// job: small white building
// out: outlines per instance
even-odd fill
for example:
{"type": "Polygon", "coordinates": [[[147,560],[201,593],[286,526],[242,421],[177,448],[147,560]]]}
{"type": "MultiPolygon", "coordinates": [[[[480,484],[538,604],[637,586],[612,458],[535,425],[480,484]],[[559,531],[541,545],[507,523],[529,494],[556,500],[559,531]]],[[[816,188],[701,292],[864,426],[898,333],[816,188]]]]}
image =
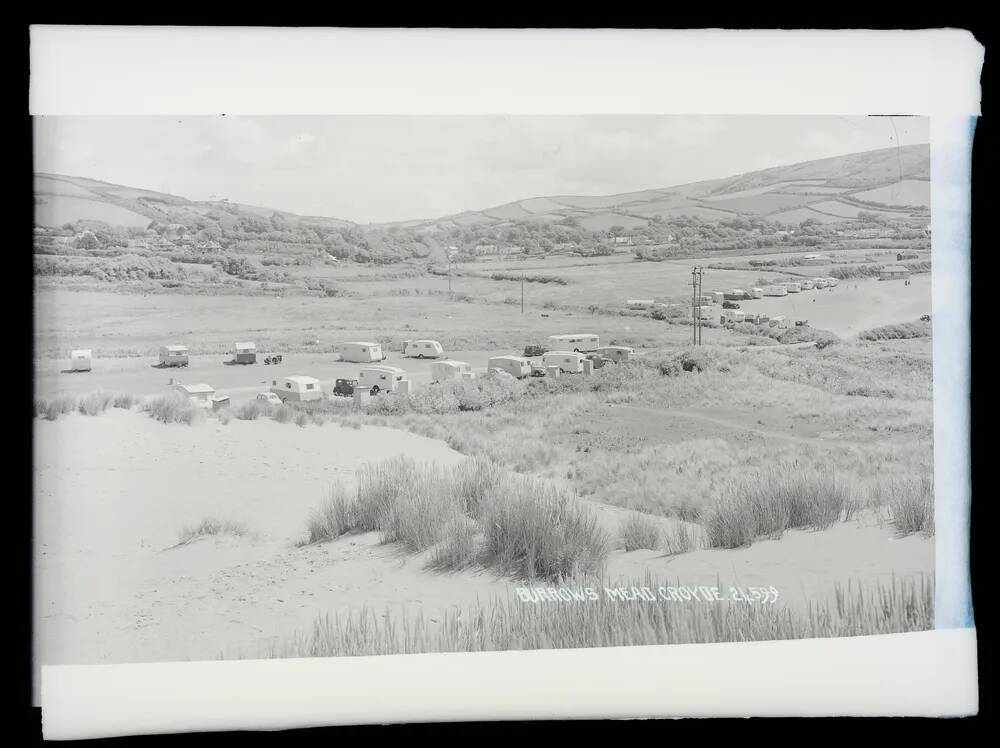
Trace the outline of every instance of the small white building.
{"type": "Polygon", "coordinates": [[[346,342],[340,344],[335,348],[343,361],[350,362],[365,363],[384,360],[386,357],[382,349],[381,344],[373,342],[346,342]]]}
{"type": "Polygon", "coordinates": [[[461,380],[467,373],[472,374],[472,366],[466,362],[453,360],[434,361],[431,370],[431,380],[436,382],[438,381],[461,380]]]}
{"type": "Polygon", "coordinates": [[[772,285],[764,288],[764,295],[771,297],[781,297],[786,296],[788,292],[785,286],[781,285],[772,285]]]}
{"type": "Polygon", "coordinates": [[[310,376],[294,375],[277,380],[272,380],[270,391],[277,395],[284,401],[306,402],[323,399],[323,394],[321,384],[319,380],[310,376]]]}
{"type": "Polygon", "coordinates": [[[406,372],[401,367],[385,366],[375,366],[364,368],[359,372],[358,383],[355,389],[369,390],[371,395],[376,395],[382,392],[397,392],[401,387],[401,383],[405,381],[406,372]]]}
{"type": "Polygon", "coordinates": [[[770,317],[769,323],[770,327],[781,328],[787,328],[786,318],[782,315],[770,317]]]}
{"type": "Polygon", "coordinates": [[[91,371],[92,367],[92,353],[90,349],[79,349],[71,351],[70,357],[71,361],[71,370],[75,372],[91,371]]]}
{"type": "Polygon", "coordinates": [[[750,297],[755,299],[759,299],[763,297],[764,293],[763,289],[759,287],[755,287],[751,289],[749,293],[750,297]]]}
{"type": "Polygon", "coordinates": [[[234,361],[239,364],[252,364],[256,363],[256,347],[254,342],[237,342],[234,346],[234,361]]]}
{"type": "Polygon", "coordinates": [[[910,273],[909,269],[902,265],[896,265],[892,266],[886,266],[880,271],[879,280],[892,280],[905,279],[909,277],[910,273]]]}
{"type": "Polygon", "coordinates": [[[519,379],[527,377],[531,374],[531,363],[528,358],[509,355],[502,355],[489,358],[487,364],[487,371],[498,369],[519,379]]]}
{"type": "Polygon", "coordinates": [[[204,383],[198,383],[194,384],[176,384],[172,386],[174,390],[186,396],[195,405],[200,408],[211,409],[213,406],[213,399],[215,395],[215,389],[209,385],[204,383]]]}

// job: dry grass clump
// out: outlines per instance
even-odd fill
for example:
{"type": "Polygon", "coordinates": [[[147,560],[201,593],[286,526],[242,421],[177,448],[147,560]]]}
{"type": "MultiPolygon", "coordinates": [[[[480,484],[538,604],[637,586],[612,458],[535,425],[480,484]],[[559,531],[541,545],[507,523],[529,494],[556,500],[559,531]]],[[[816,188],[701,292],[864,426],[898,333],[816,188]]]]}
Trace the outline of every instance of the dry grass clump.
{"type": "Polygon", "coordinates": [[[253,401],[245,402],[239,405],[234,411],[235,417],[240,420],[256,420],[262,416],[269,414],[271,406],[266,403],[254,400],[253,401]]]}
{"type": "Polygon", "coordinates": [[[113,401],[113,395],[106,392],[94,392],[86,395],[81,398],[78,403],[77,410],[84,415],[94,416],[104,412],[110,407],[113,401]]]}
{"type": "Polygon", "coordinates": [[[691,552],[705,545],[704,532],[700,526],[679,522],[674,525],[663,534],[663,550],[670,555],[674,555],[691,552]]]}
{"type": "Polygon", "coordinates": [[[863,331],[858,335],[859,339],[869,341],[908,339],[931,336],[931,322],[921,321],[911,322],[883,326],[863,331]]]}
{"type": "Polygon", "coordinates": [[[112,400],[112,407],[120,409],[131,409],[135,404],[139,402],[139,399],[128,393],[115,393],[112,400]]]}
{"type": "Polygon", "coordinates": [[[190,399],[179,393],[169,393],[151,399],[143,404],[142,410],[157,420],[164,423],[183,423],[191,425],[203,419],[204,415],[203,411],[192,403],[190,399]]]}
{"type": "Polygon", "coordinates": [[[521,578],[532,579],[538,578],[555,579],[598,573],[606,560],[610,542],[593,517],[569,490],[541,480],[527,477],[512,476],[507,490],[497,497],[497,501],[486,508],[482,518],[485,549],[492,562],[504,572],[521,578]]]}
{"type": "Polygon", "coordinates": [[[430,565],[440,569],[458,569],[480,562],[519,577],[555,579],[598,571],[608,552],[608,539],[572,492],[542,480],[504,472],[494,462],[481,458],[446,468],[433,464],[420,464],[401,456],[375,464],[367,464],[357,471],[357,496],[349,496],[339,487],[307,520],[308,543],[332,539],[348,532],[379,532],[383,543],[397,543],[413,554],[433,548],[430,565]]]}
{"type": "Polygon", "coordinates": [[[306,524],[307,536],[304,544],[313,544],[333,540],[353,530],[356,526],[355,509],[356,503],[355,496],[347,490],[343,484],[338,482],[334,484],[326,500],[310,514],[306,524]]]}
{"type": "Polygon", "coordinates": [[[178,545],[188,544],[204,537],[222,535],[243,536],[247,534],[247,529],[244,524],[230,520],[223,520],[215,518],[205,518],[197,525],[183,529],[180,533],[178,545]]]}
{"type": "Polygon", "coordinates": [[[657,550],[664,544],[660,525],[651,517],[633,512],[621,525],[621,536],[625,551],[630,552],[641,549],[657,550]]]}
{"type": "Polygon", "coordinates": [[[68,395],[61,395],[50,400],[42,399],[35,400],[35,410],[36,416],[42,416],[48,420],[54,421],[60,416],[73,412],[77,407],[77,399],[68,395]]]}
{"type": "Polygon", "coordinates": [[[869,504],[878,509],[885,509],[888,513],[889,519],[900,536],[919,532],[930,537],[935,532],[934,517],[934,501],[933,484],[930,478],[921,478],[909,479],[905,478],[877,483],[869,489],[869,504]]]}
{"type": "MultiPolygon", "coordinates": [[[[810,603],[806,612],[780,604],[749,605],[745,603],[640,601],[624,604],[601,595],[595,600],[531,604],[512,599],[496,599],[459,611],[447,611],[435,625],[422,616],[400,617],[367,609],[345,616],[319,616],[309,633],[271,646],[266,657],[309,657],[362,656],[435,652],[466,652],[779,640],[872,635],[930,630],[934,625],[932,580],[924,577],[835,586],[834,600],[810,603]]],[[[621,582],[622,586],[645,587],[656,591],[662,584],[648,577],[643,580],[621,582]]]]}
{"type": "Polygon", "coordinates": [[[760,472],[742,480],[733,481],[703,518],[709,547],[734,548],[748,545],[760,538],[778,538],[786,529],[824,529],[841,519],[850,502],[847,486],[832,474],[806,468],[797,469],[793,467],[760,472]]]}

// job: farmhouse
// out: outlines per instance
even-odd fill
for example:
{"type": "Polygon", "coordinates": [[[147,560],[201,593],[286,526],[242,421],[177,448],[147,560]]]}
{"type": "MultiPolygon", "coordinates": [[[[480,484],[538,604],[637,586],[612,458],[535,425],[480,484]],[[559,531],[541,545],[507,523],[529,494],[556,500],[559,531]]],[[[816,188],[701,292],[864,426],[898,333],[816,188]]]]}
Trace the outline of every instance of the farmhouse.
{"type": "Polygon", "coordinates": [[[71,351],[71,371],[91,371],[92,365],[92,354],[90,349],[80,349],[71,351]]]}
{"type": "Polygon", "coordinates": [[[337,345],[337,351],[343,361],[352,362],[365,363],[375,361],[380,361],[386,358],[379,343],[371,342],[348,342],[337,345]]]}
{"type": "Polygon", "coordinates": [[[879,280],[895,280],[908,278],[910,274],[909,269],[902,265],[886,266],[880,271],[879,280]]]}

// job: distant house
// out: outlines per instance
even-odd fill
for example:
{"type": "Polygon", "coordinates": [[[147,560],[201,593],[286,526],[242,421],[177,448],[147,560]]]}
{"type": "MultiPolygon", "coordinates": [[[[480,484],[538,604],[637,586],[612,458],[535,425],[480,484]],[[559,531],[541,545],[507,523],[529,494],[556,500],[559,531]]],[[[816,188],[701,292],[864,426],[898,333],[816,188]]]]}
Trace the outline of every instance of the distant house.
{"type": "Polygon", "coordinates": [[[910,276],[910,272],[908,268],[902,265],[890,265],[881,269],[879,277],[879,280],[895,280],[908,278],[910,276]]]}

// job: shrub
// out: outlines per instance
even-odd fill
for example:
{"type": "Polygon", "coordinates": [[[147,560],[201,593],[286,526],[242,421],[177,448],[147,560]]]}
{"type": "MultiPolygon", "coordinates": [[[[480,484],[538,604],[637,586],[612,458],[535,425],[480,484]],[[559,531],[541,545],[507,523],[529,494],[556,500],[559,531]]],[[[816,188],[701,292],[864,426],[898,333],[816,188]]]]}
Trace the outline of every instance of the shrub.
{"type": "Polygon", "coordinates": [[[633,513],[622,523],[621,532],[622,539],[626,553],[641,549],[658,550],[662,544],[660,525],[653,518],[637,513],[633,513]]]}
{"type": "Polygon", "coordinates": [[[265,415],[269,412],[269,408],[267,404],[256,400],[243,403],[235,410],[235,417],[240,420],[257,420],[261,415],[265,415]]]}
{"type": "Polygon", "coordinates": [[[113,402],[114,396],[106,392],[96,392],[83,396],[78,403],[78,411],[84,415],[94,416],[104,412],[113,402]]]}
{"type": "Polygon", "coordinates": [[[166,423],[185,423],[189,425],[196,423],[204,417],[203,411],[192,403],[188,398],[179,393],[171,393],[155,397],[148,401],[142,406],[142,410],[157,420],[166,423]]]}
{"type": "Polygon", "coordinates": [[[673,555],[690,552],[695,549],[696,545],[695,537],[693,532],[685,522],[679,522],[664,534],[664,550],[669,554],[673,555]]]}
{"type": "Polygon", "coordinates": [[[209,518],[201,521],[198,525],[183,529],[179,535],[179,545],[187,544],[204,537],[226,534],[236,536],[244,536],[248,531],[244,524],[228,520],[209,518]]]}
{"type": "Polygon", "coordinates": [[[911,339],[931,336],[931,323],[922,321],[912,322],[878,327],[861,332],[858,336],[860,340],[873,341],[903,339],[911,339]]]}
{"type": "Polygon", "coordinates": [[[60,416],[71,412],[77,408],[77,402],[74,397],[67,395],[61,395],[50,401],[42,400],[36,404],[36,411],[41,408],[40,413],[48,420],[55,420],[60,416]]]}
{"type": "Polygon", "coordinates": [[[540,345],[530,344],[524,347],[523,356],[528,358],[541,356],[546,353],[546,348],[540,345]]]}
{"type": "Polygon", "coordinates": [[[333,540],[351,531],[356,526],[356,497],[348,492],[342,483],[334,483],[326,500],[311,513],[307,521],[307,535],[306,544],[313,544],[333,540]]]}
{"type": "Polygon", "coordinates": [[[443,540],[434,547],[428,567],[440,570],[459,570],[475,565],[479,560],[482,552],[479,527],[476,522],[467,517],[456,517],[450,521],[443,531],[443,540]]]}
{"type": "Polygon", "coordinates": [[[798,528],[825,529],[841,518],[850,501],[846,487],[831,474],[799,469],[794,466],[784,469],[758,473],[747,479],[729,484],[703,520],[709,547],[736,548],[750,544],[759,538],[779,538],[785,530],[798,528]]]}
{"type": "Polygon", "coordinates": [[[887,508],[892,522],[898,534],[905,535],[920,532],[929,535],[934,535],[934,501],[932,480],[926,478],[919,479],[899,479],[877,484],[870,489],[869,502],[873,505],[887,508]]]}
{"type": "Polygon", "coordinates": [[[584,509],[569,491],[544,481],[518,476],[485,512],[482,519],[485,535],[485,548],[490,558],[504,571],[526,579],[542,578],[552,580],[598,572],[604,565],[610,541],[597,525],[595,518],[584,509]]]}
{"type": "Polygon", "coordinates": [[[287,404],[284,403],[280,406],[275,407],[271,417],[276,421],[280,423],[291,423],[297,416],[296,410],[287,404]]]}
{"type": "Polygon", "coordinates": [[[113,398],[112,405],[114,408],[125,409],[131,409],[138,400],[133,395],[126,393],[116,393],[113,398]]]}

